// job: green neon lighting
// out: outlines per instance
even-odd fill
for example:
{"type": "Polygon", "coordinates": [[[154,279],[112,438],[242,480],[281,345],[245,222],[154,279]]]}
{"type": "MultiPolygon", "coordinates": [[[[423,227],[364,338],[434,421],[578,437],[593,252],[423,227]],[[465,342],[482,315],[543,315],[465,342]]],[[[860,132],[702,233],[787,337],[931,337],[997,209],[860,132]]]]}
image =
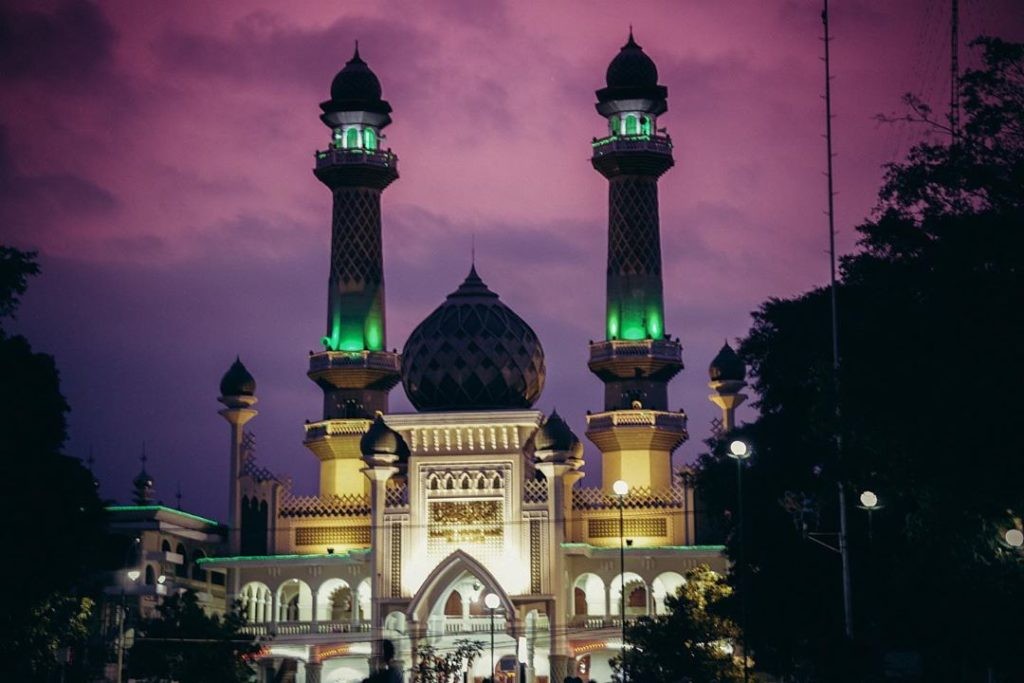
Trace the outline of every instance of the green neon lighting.
{"type": "Polygon", "coordinates": [[[360,138],[358,129],[353,127],[348,129],[346,132],[346,148],[360,148],[360,138]]]}
{"type": "Polygon", "coordinates": [[[364,138],[365,148],[368,150],[377,150],[377,137],[374,131],[368,128],[364,130],[364,138]]]}
{"type": "MultiPolygon", "coordinates": [[[[652,546],[629,546],[624,549],[629,552],[636,554],[651,550],[695,551],[714,552],[724,552],[727,547],[723,545],[656,545],[652,546]]],[[[568,549],[577,549],[603,551],[613,551],[618,553],[620,549],[616,546],[596,546],[588,543],[568,542],[563,542],[560,547],[568,549]]]]}
{"type": "Polygon", "coordinates": [[[640,132],[645,135],[650,135],[652,131],[652,122],[650,117],[644,116],[641,121],[641,128],[640,132]]]}
{"type": "Polygon", "coordinates": [[[654,339],[660,339],[663,335],[663,330],[660,315],[658,311],[653,309],[648,312],[647,319],[647,330],[649,338],[654,339]]]}
{"type": "Polygon", "coordinates": [[[618,135],[620,131],[620,120],[618,115],[613,115],[609,120],[609,124],[610,132],[612,136],[618,135]]]}
{"type": "Polygon", "coordinates": [[[366,347],[370,350],[382,350],[382,331],[379,324],[374,321],[370,321],[366,327],[366,347]]]}
{"type": "Polygon", "coordinates": [[[628,114],[625,118],[625,129],[624,131],[625,135],[635,135],[639,133],[638,121],[636,115],[628,114]]]}
{"type": "Polygon", "coordinates": [[[292,560],[325,559],[343,559],[357,555],[364,555],[369,553],[370,549],[354,549],[349,551],[330,553],[295,554],[275,555],[258,555],[223,557],[205,557],[197,560],[197,564],[218,564],[257,561],[292,560]]]}
{"type": "Polygon", "coordinates": [[[199,521],[211,525],[220,526],[219,522],[193,514],[160,505],[148,505],[144,506],[126,505],[115,505],[106,507],[107,512],[165,512],[199,521]]]}

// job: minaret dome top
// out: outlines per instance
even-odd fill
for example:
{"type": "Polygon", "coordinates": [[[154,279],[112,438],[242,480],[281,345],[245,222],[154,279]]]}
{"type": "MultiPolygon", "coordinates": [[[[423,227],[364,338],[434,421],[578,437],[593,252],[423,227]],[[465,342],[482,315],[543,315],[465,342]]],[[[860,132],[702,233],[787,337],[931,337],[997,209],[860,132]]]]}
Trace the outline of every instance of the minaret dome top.
{"type": "Polygon", "coordinates": [[[666,111],[667,87],[658,84],[658,71],[654,62],[635,41],[631,28],[628,39],[609,65],[606,72],[606,87],[596,91],[599,112],[607,116],[623,109],[611,103],[628,103],[627,108],[643,110],[656,116],[666,111]]]}
{"type": "Polygon", "coordinates": [[[388,114],[392,111],[389,103],[381,98],[382,90],[380,81],[360,55],[357,43],[353,56],[335,76],[331,84],[330,99],[319,105],[324,112],[321,118],[328,126],[334,126],[348,118],[345,114],[359,112],[378,115],[373,123],[381,128],[391,122],[388,114]]]}
{"type": "Polygon", "coordinates": [[[220,392],[222,396],[251,396],[255,395],[256,387],[255,379],[240,360],[238,356],[222,378],[220,384],[220,392]]]}

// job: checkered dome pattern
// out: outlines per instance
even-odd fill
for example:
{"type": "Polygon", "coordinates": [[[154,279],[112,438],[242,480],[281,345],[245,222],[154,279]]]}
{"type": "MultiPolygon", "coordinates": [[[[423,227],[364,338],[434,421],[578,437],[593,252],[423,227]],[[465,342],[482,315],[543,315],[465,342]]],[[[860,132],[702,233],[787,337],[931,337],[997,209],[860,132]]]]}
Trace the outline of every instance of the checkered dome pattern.
{"type": "Polygon", "coordinates": [[[529,326],[486,287],[473,270],[459,289],[453,293],[413,331],[403,350],[402,359],[403,384],[408,397],[417,409],[426,411],[492,409],[519,409],[531,407],[541,394],[545,377],[544,355],[539,339],[529,326]]]}

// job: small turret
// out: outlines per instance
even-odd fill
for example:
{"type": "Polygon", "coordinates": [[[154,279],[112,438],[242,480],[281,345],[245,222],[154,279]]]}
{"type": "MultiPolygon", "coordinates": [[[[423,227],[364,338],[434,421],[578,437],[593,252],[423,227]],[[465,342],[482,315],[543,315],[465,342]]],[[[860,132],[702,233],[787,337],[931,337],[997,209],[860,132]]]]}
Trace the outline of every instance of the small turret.
{"type": "Polygon", "coordinates": [[[238,553],[240,548],[241,503],[238,484],[242,463],[242,442],[244,434],[244,425],[258,414],[252,406],[257,403],[255,379],[237,355],[235,360],[222,378],[219,386],[221,394],[217,400],[226,407],[218,412],[229,422],[231,431],[229,470],[229,508],[228,512],[229,546],[232,553],[238,553]]]}
{"type": "Polygon", "coordinates": [[[155,504],[155,488],[153,479],[146,469],[147,456],[144,445],[142,453],[140,457],[141,467],[140,471],[132,481],[132,504],[142,506],[155,504]]]}
{"type": "Polygon", "coordinates": [[[748,397],[744,394],[740,393],[747,385],[745,381],[746,369],[745,365],[739,356],[726,341],[716,356],[709,365],[709,386],[714,392],[709,396],[709,400],[722,409],[722,432],[727,432],[735,428],[735,411],[748,397]]]}
{"type": "Polygon", "coordinates": [[[410,456],[410,451],[403,437],[384,422],[383,415],[378,413],[369,429],[363,435],[360,440],[360,450],[368,467],[373,467],[377,465],[389,465],[404,466],[410,456]]]}

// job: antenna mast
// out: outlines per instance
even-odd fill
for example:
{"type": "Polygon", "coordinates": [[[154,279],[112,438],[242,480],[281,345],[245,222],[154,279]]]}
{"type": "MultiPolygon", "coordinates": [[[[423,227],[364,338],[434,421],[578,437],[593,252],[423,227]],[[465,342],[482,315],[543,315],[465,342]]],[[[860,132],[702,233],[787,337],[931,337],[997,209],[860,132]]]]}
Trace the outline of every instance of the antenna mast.
{"type": "Polygon", "coordinates": [[[949,115],[952,140],[956,142],[959,137],[960,131],[959,77],[959,62],[958,58],[959,48],[959,0],[952,0],[951,11],[951,29],[950,33],[951,47],[950,90],[950,110],[949,115]]]}
{"type": "Polygon", "coordinates": [[[832,374],[834,413],[834,451],[837,477],[839,516],[838,550],[841,557],[844,619],[844,630],[848,640],[853,638],[852,599],[850,568],[847,538],[846,503],[844,480],[844,470],[841,464],[842,450],[840,426],[839,375],[840,367],[835,232],[832,127],[830,55],[830,36],[829,26],[828,0],[823,0],[822,20],[824,31],[824,49],[825,83],[827,168],[828,207],[827,211],[829,239],[832,356],[832,374]]]}

